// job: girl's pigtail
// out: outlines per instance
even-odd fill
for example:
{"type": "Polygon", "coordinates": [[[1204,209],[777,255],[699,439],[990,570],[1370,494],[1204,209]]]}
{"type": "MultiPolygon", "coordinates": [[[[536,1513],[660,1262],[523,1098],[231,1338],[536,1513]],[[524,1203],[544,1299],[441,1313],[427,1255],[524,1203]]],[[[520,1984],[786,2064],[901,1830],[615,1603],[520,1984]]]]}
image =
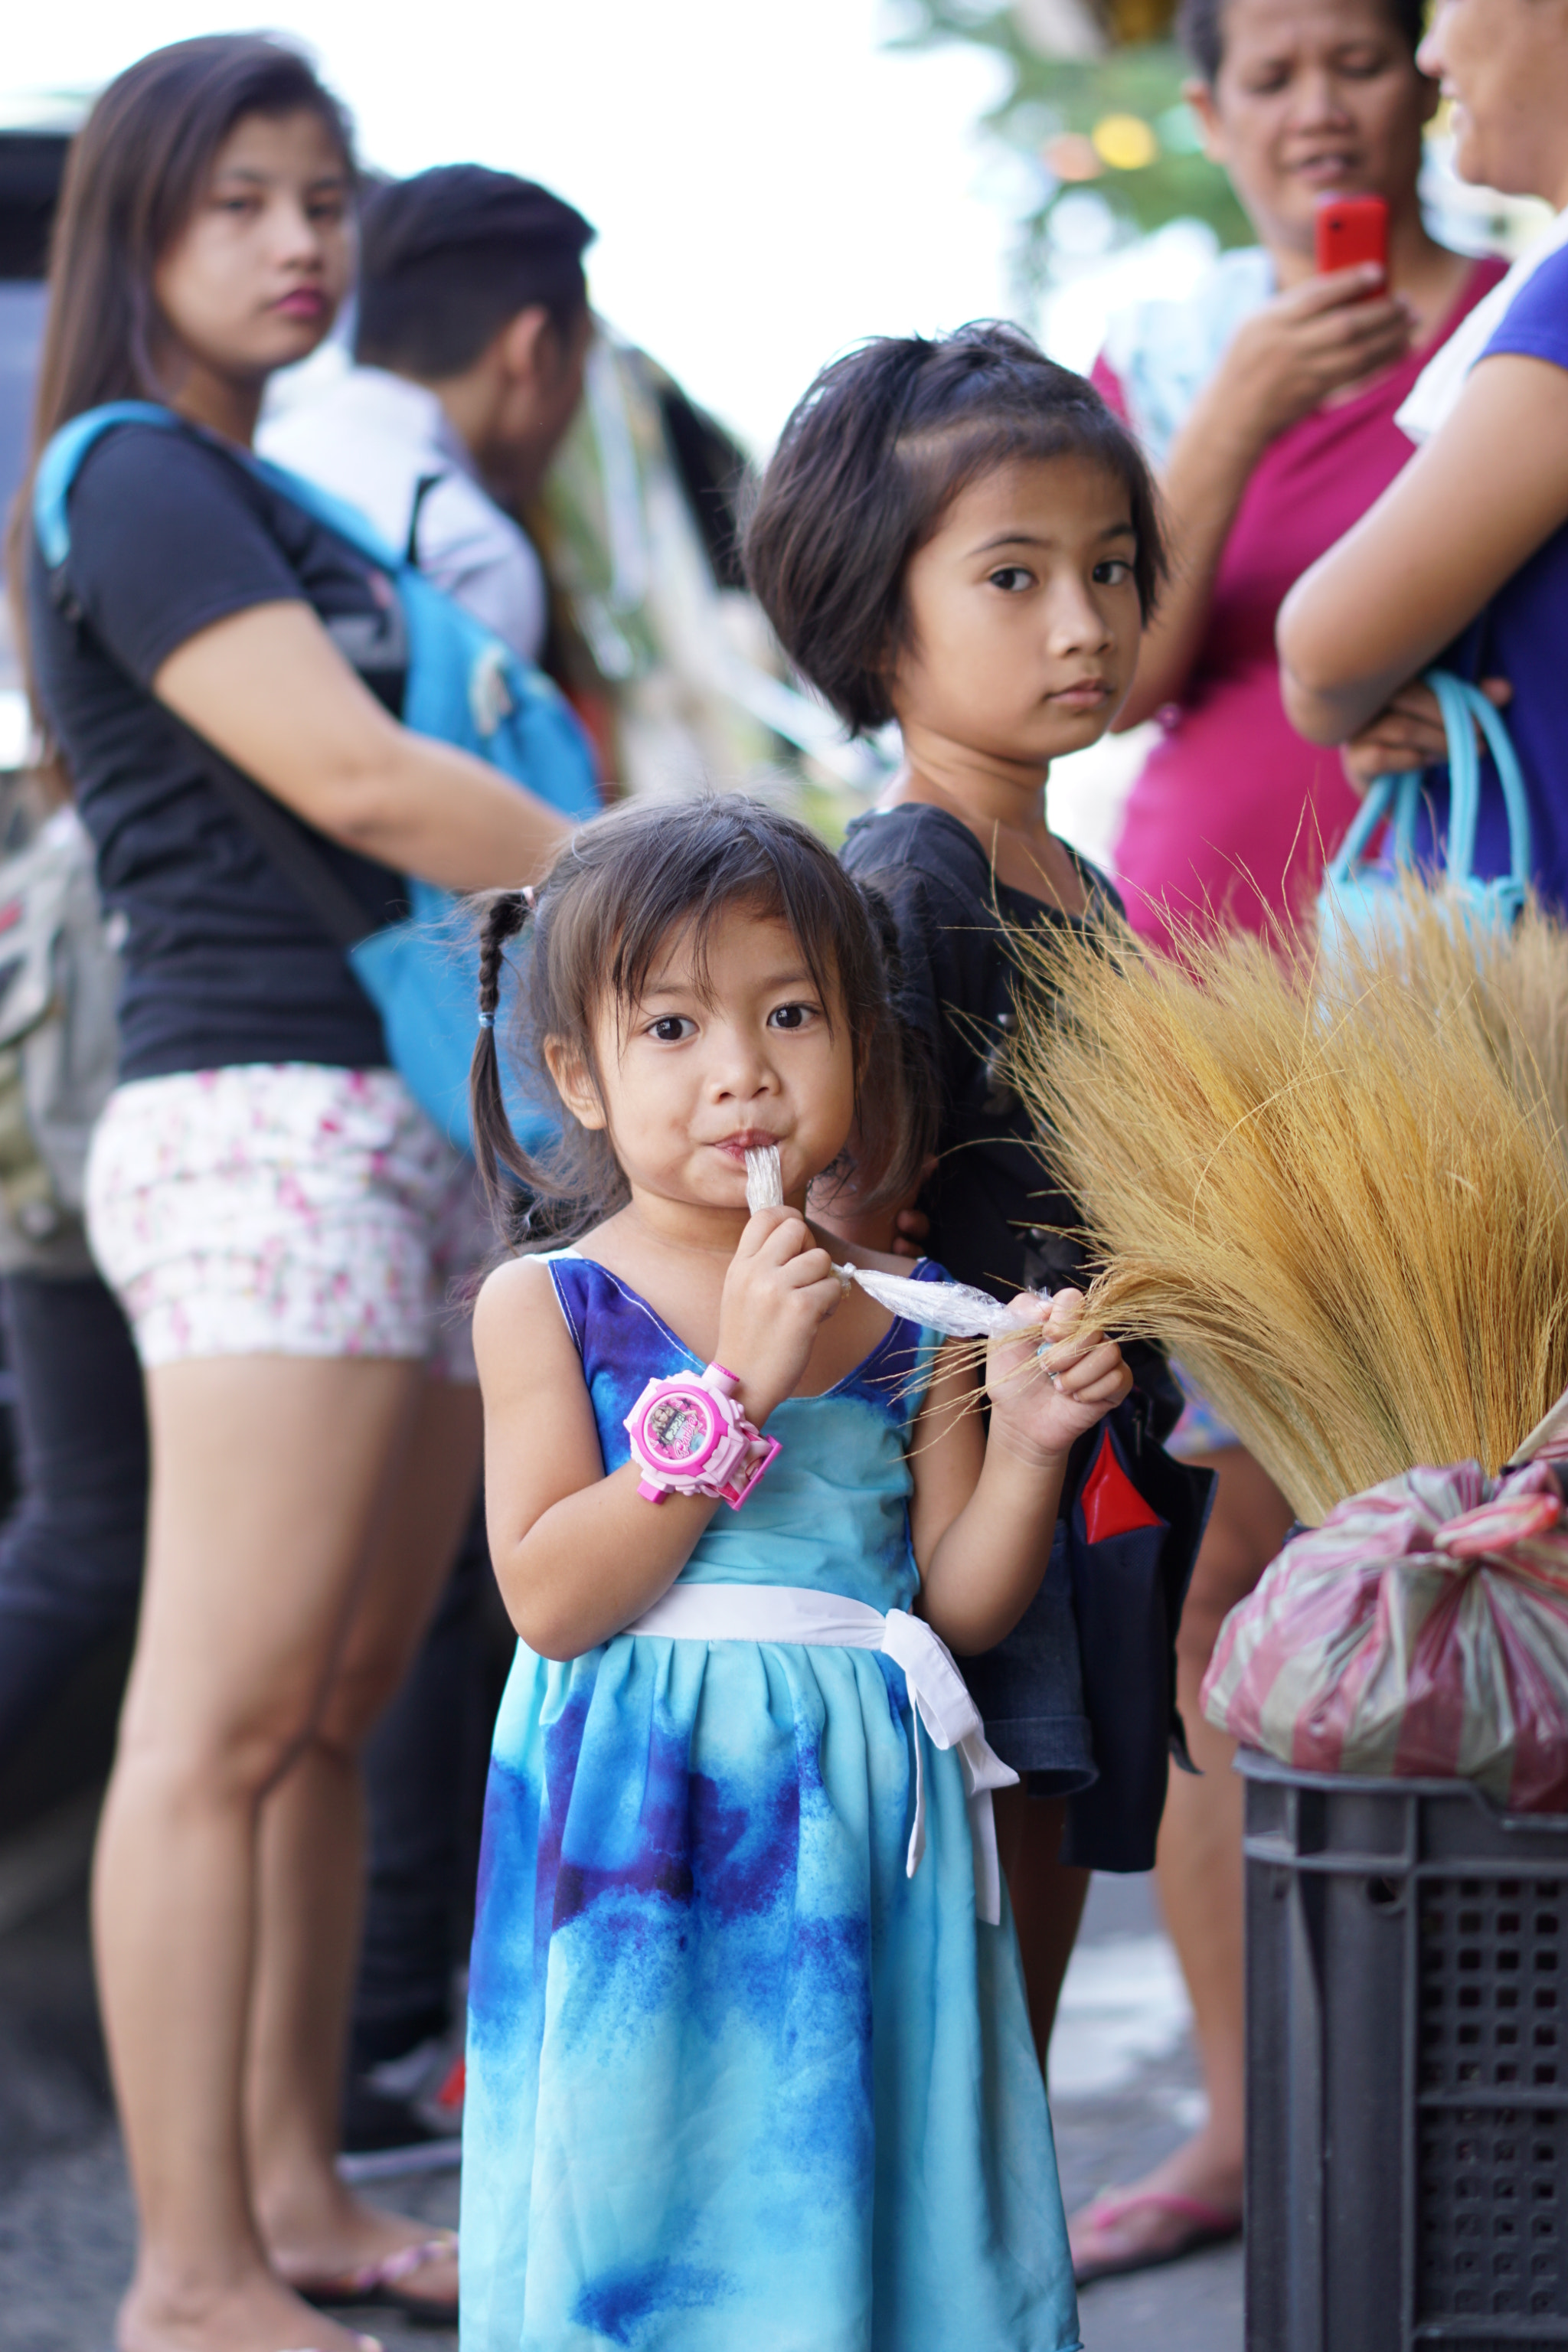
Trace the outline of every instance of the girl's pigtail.
{"type": "Polygon", "coordinates": [[[497,1218],[504,1222],[512,1199],[503,1171],[525,1182],[531,1171],[510,1126],[503,1097],[495,1031],[507,942],[521,930],[533,910],[534,891],[528,889],[494,895],[488,906],[480,935],[479,988],[479,1030],[469,1073],[470,1118],[476,1160],[488,1203],[497,1218]]]}

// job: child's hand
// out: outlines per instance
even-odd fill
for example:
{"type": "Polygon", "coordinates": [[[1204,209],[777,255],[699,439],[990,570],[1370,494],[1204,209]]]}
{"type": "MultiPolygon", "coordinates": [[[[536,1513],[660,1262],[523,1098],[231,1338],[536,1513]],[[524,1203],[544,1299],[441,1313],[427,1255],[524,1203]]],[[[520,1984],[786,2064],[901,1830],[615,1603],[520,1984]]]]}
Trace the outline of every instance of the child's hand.
{"type": "Polygon", "coordinates": [[[794,1393],[805,1370],[818,1328],[841,1302],[843,1292],[827,1251],[816,1244],[804,1218],[793,1208],[767,1208],[754,1213],[745,1228],[725,1279],[721,1304],[717,1360],[738,1377],[748,1413],[760,1425],[778,1402],[794,1393]]]}
{"type": "Polygon", "coordinates": [[[1019,1337],[999,1336],[987,1349],[986,1382],[991,1406],[992,1439],[1021,1457],[1043,1465],[1059,1460],[1079,1436],[1127,1397],[1133,1381],[1117,1346],[1098,1330],[1082,1328],[1083,1299],[1076,1290],[1060,1290],[1047,1302],[1023,1293],[1014,1308],[1033,1310],[1019,1337]]]}

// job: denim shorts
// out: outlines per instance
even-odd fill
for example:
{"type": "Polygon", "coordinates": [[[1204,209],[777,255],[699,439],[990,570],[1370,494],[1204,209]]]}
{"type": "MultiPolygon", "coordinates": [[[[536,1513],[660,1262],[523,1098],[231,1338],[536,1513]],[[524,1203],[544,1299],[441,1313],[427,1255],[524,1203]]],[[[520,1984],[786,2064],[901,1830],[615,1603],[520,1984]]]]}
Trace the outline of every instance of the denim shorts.
{"type": "Polygon", "coordinates": [[[963,1661],[963,1676],[984,1719],[986,1738],[1001,1759],[1028,1779],[1031,1794],[1065,1797],[1089,1787],[1097,1777],[1089,1724],[1086,1715],[1077,1627],[1072,1606],[1066,1525],[1058,1521],[1047,1576],[1021,1621],[994,1650],[963,1661]]]}

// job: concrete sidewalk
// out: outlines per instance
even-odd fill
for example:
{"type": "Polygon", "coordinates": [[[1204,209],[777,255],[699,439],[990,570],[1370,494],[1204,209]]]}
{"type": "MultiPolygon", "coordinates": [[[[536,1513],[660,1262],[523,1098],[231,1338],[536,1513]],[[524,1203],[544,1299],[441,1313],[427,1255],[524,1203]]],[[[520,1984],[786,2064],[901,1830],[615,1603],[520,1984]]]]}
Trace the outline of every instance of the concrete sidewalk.
{"type": "MultiPolygon", "coordinates": [[[[1195,2126],[1203,2110],[1184,1988],[1155,1910],[1150,1879],[1096,1878],[1068,1977],[1051,2053],[1052,2105],[1064,2198],[1070,2211],[1102,2188],[1135,2181],[1195,2126]]],[[[1238,2241],[1172,2265],[1097,2284],[1082,2292],[1080,2315],[1086,2352],[1243,2352],[1242,2252],[1238,2241]]]]}
{"type": "MultiPolygon", "coordinates": [[[[87,1937],[85,1873],[90,1817],[79,1809],[27,1841],[0,1850],[0,2344],[4,2352],[110,2352],[115,2304],[131,2263],[132,2216],[96,2021],[87,1937]]],[[[1053,2055],[1058,2154],[1069,2207],[1106,2182],[1131,2180],[1189,2127],[1198,2102],[1183,1995],[1143,1881],[1097,1881],[1053,2055]]],[[[1145,2352],[1156,2331],[1161,2352],[1242,2352],[1240,2249],[1232,2246],[1163,2270],[1089,2289],[1081,2311],[1087,2352],[1145,2352]]],[[[386,2194],[436,2223],[456,2220],[458,2177],[450,2170],[396,2182],[386,2194]]],[[[394,2352],[439,2352],[456,2335],[403,2328],[374,2313],[363,2318],[394,2352]]]]}

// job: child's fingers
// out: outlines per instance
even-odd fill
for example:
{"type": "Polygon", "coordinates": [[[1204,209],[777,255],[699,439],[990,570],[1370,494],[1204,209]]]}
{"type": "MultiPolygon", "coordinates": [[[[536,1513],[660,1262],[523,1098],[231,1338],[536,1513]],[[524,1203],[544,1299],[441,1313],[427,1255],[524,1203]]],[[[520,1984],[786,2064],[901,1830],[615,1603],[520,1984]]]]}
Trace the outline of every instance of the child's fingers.
{"type": "Polygon", "coordinates": [[[1091,1328],[1074,1332],[1071,1336],[1039,1347],[1037,1359],[1042,1370],[1059,1381],[1099,1350],[1108,1349],[1114,1354],[1118,1353],[1115,1343],[1107,1341],[1102,1331],[1091,1328]]]}
{"type": "Polygon", "coordinates": [[[1107,1339],[1102,1333],[1091,1332],[1041,1351],[1039,1360],[1043,1370],[1056,1373],[1062,1385],[1076,1387],[1121,1363],[1121,1351],[1116,1342],[1107,1339]]]}
{"type": "Polygon", "coordinates": [[[748,1255],[759,1271],[781,1278],[793,1292],[831,1281],[836,1291],[840,1288],[829,1252],[813,1239],[809,1226],[797,1210],[768,1209],[755,1213],[743,1234],[737,1259],[749,1242],[748,1255]]]}
{"type": "Polygon", "coordinates": [[[825,1320],[842,1305],[845,1296],[845,1286],[830,1270],[827,1279],[812,1282],[800,1295],[815,1308],[820,1320],[825,1320]]]}
{"type": "Polygon", "coordinates": [[[797,1211],[784,1207],[765,1207],[752,1213],[742,1232],[736,1249],[736,1258],[759,1256],[774,1235],[792,1227],[804,1227],[805,1221],[797,1211]]]}
{"type": "Polygon", "coordinates": [[[1119,1401],[1132,1386],[1131,1373],[1113,1343],[1105,1343],[1059,1373],[1042,1364],[1039,1370],[1057,1394],[1067,1402],[1097,1410],[1119,1401]]]}
{"type": "Polygon", "coordinates": [[[798,1210],[787,1207],[765,1208],[753,1213],[742,1233],[736,1255],[754,1256],[764,1263],[782,1266],[814,1245],[806,1221],[798,1210]]]}
{"type": "Polygon", "coordinates": [[[830,1280],[836,1290],[842,1290],[828,1251],[814,1244],[790,1259],[781,1269],[792,1288],[809,1289],[830,1280]]]}
{"type": "Polygon", "coordinates": [[[1118,1402],[1130,1391],[1133,1384],[1131,1369],[1119,1360],[1114,1365],[1087,1379],[1075,1374],[1070,1384],[1065,1380],[1059,1392],[1076,1404],[1098,1410],[1107,1409],[1118,1402]]]}

